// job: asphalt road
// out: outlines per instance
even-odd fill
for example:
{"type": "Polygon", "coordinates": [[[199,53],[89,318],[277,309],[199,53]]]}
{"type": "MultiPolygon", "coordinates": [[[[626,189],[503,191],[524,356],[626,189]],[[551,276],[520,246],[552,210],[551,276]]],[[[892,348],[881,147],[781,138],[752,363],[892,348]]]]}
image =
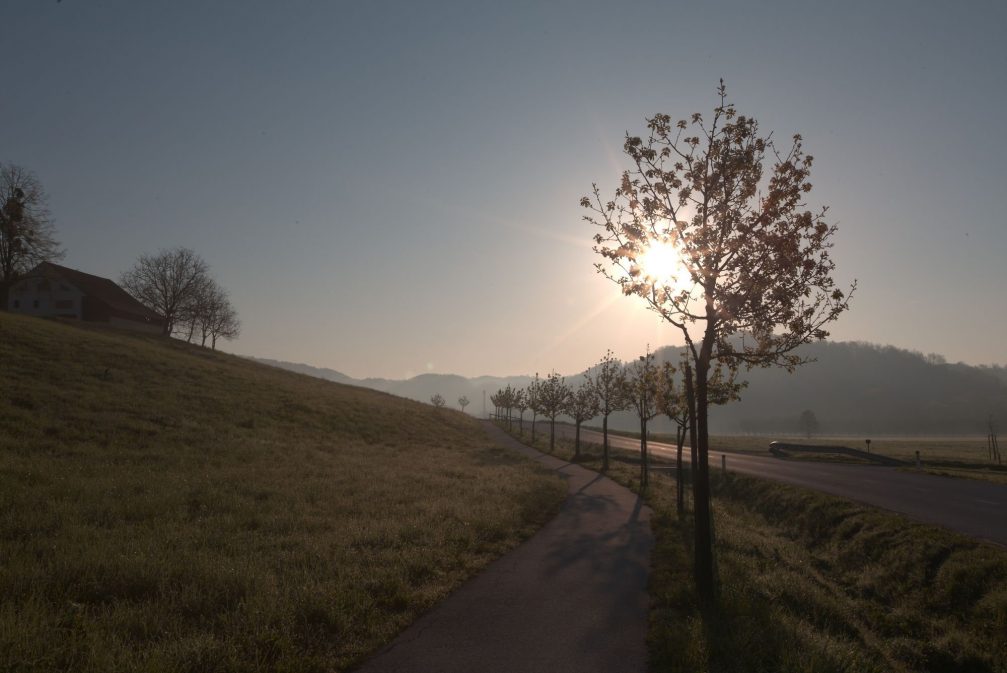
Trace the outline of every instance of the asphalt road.
{"type": "Polygon", "coordinates": [[[566,478],[569,495],[558,515],[529,540],[495,562],[410,626],[390,645],[358,669],[358,673],[610,673],[641,673],[646,670],[647,586],[653,540],[649,523],[650,511],[636,495],[599,474],[534,451],[487,423],[487,430],[498,444],[525,453],[566,478]]]}
{"type": "MultiPolygon", "coordinates": [[[[802,486],[890,510],[922,522],[940,526],[1007,547],[1007,486],[978,480],[952,478],[901,471],[896,468],[883,466],[782,460],[769,455],[765,456],[736,453],[710,452],[710,469],[721,469],[721,455],[727,455],[727,471],[742,473],[802,486]]],[[[654,455],[673,459],[675,446],[651,441],[648,445],[654,455]]],[[[610,435],[610,445],[633,450],[639,450],[639,440],[610,435]]],[[[598,432],[582,430],[582,440],[600,444],[603,436],[598,432]]],[[[573,428],[557,425],[557,430],[572,436],[573,428]]],[[[689,461],[689,450],[686,446],[683,460],[689,461]]]]}

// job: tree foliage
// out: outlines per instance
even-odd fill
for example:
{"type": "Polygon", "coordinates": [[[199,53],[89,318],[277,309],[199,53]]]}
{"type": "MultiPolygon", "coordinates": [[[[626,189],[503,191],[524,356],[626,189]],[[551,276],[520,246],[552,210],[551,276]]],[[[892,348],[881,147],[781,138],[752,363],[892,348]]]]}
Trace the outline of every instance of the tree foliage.
{"type": "Polygon", "coordinates": [[[537,422],[537,416],[542,413],[541,394],[542,382],[537,371],[532,381],[530,381],[524,392],[524,397],[529,409],[533,414],[531,434],[531,440],[533,444],[536,438],[537,422]]]}
{"type": "Polygon", "coordinates": [[[567,409],[570,390],[565,382],[565,378],[554,371],[538,385],[538,401],[540,412],[550,420],[550,450],[554,450],[555,442],[555,422],[557,417],[567,409]]]}
{"type": "Polygon", "coordinates": [[[436,393],[431,396],[430,401],[433,406],[439,409],[445,406],[445,400],[443,396],[438,393],[436,393]]]}
{"type": "Polygon", "coordinates": [[[833,280],[834,263],[829,255],[836,226],[825,221],[827,209],[810,210],[805,201],[812,188],[810,177],[813,158],[804,152],[801,135],[794,135],[789,145],[778,146],[771,135],[761,135],[756,119],[738,114],[721,81],[718,91],[719,103],[709,118],[699,113],[678,121],[663,113],[647,119],[647,137],[627,136],[623,148],[633,167],[623,173],[612,199],[603,198],[596,184],[580,204],[590,212],[584,219],[600,228],[594,237],[596,251],[603,259],[596,269],[619,285],[624,294],[642,297],[650,309],[681,331],[692,367],[698,451],[695,486],[696,580],[704,600],[712,599],[714,584],[708,474],[708,383],[712,365],[722,363],[733,372],[742,366],[781,366],[792,369],[804,361],[792,352],[799,345],[828,337],[826,326],[846,310],[853,289],[842,291],[833,280]],[[676,252],[681,267],[664,277],[655,277],[643,264],[644,255],[656,246],[668,246],[676,252]]]}
{"type": "Polygon", "coordinates": [[[586,373],[586,379],[594,390],[599,402],[599,409],[598,414],[603,417],[603,471],[607,470],[609,466],[608,420],[610,415],[615,412],[625,410],[628,404],[625,392],[625,380],[622,364],[614,356],[611,350],[607,350],[605,354],[597,364],[586,373]]]}
{"type": "Polygon", "coordinates": [[[578,388],[569,392],[566,403],[565,413],[573,419],[575,424],[575,458],[580,459],[580,430],[582,423],[596,417],[600,411],[600,401],[596,391],[590,382],[586,382],[578,388]]]}
{"type": "Polygon", "coordinates": [[[630,408],[634,410],[640,422],[641,484],[647,486],[649,479],[649,464],[647,423],[661,412],[660,403],[663,395],[660,369],[655,362],[655,355],[649,351],[643,356],[625,367],[625,395],[630,408]]]}

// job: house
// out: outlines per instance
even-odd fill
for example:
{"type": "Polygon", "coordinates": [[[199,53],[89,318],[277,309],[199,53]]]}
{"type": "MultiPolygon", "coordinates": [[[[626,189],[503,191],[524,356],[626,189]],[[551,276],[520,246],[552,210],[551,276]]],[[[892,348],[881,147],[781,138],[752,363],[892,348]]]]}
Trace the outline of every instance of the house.
{"type": "Polygon", "coordinates": [[[111,280],[47,262],[42,262],[13,284],[8,294],[8,311],[46,317],[66,318],[159,334],[162,330],[163,320],[156,313],[139,302],[111,280]]]}

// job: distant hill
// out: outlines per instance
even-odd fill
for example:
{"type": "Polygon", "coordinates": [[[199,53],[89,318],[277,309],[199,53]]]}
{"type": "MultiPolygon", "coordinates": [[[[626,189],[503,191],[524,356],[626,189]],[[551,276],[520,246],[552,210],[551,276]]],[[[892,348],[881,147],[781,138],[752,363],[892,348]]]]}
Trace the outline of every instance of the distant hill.
{"type": "MultiPolygon", "coordinates": [[[[718,433],[790,433],[799,431],[798,417],[805,409],[815,412],[822,434],[860,434],[985,435],[987,419],[992,415],[1003,428],[1007,423],[1007,368],[945,363],[942,358],[893,347],[857,342],[824,342],[803,347],[798,354],[815,360],[791,374],[780,368],[751,370],[741,377],[750,383],[740,401],[711,410],[711,428],[718,433]]],[[[260,360],[266,363],[342,383],[367,387],[427,403],[434,393],[443,395],[449,406],[457,407],[457,399],[464,394],[470,399],[469,414],[483,415],[482,396],[486,394],[488,411],[492,411],[488,397],[507,384],[522,388],[532,379],[527,376],[465,378],[457,375],[425,374],[405,380],[373,379],[353,379],[337,371],[299,364],[260,360]]],[[[634,430],[639,423],[626,412],[612,416],[611,425],[618,429],[634,430]]],[[[658,360],[677,361],[677,348],[667,347],[656,351],[658,360]]],[[[567,375],[567,383],[577,386],[583,382],[583,374],[567,375]]],[[[669,423],[660,420],[653,426],[656,431],[670,431],[669,423]]]]}

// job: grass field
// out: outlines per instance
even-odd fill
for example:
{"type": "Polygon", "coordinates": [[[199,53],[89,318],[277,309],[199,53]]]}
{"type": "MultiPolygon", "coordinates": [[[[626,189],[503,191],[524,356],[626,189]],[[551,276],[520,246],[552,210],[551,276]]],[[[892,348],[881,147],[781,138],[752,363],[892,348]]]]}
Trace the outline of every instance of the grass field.
{"type": "MultiPolygon", "coordinates": [[[[858,671],[963,671],[997,673],[1007,672],[1007,551],[944,530],[911,522],[897,515],[805,489],[712,470],[719,584],[718,609],[706,612],[699,607],[692,580],[691,517],[676,515],[673,471],[655,471],[646,496],[655,513],[651,523],[657,540],[650,589],[652,604],[650,635],[651,672],[759,671],[787,673],[858,671]]],[[[639,468],[632,453],[616,451],[609,475],[637,491],[639,468]]],[[[600,469],[600,447],[588,446],[579,464],[600,469]]],[[[573,456],[571,440],[558,440],[556,453],[567,460],[573,456]]],[[[541,435],[536,447],[547,452],[548,434],[541,435]]]]}
{"type": "Polygon", "coordinates": [[[4,671],[342,671],[377,648],[465,579],[547,521],[566,495],[565,485],[527,460],[491,447],[476,422],[462,415],[368,390],[337,385],[164,339],[107,332],[0,313],[0,639],[0,668],[4,671]]]}
{"type": "MultiPolygon", "coordinates": [[[[999,483],[1007,483],[1007,465],[994,464],[989,461],[985,438],[897,437],[873,438],[870,452],[902,460],[913,467],[919,450],[923,471],[940,476],[977,479],[999,483]]],[[[865,438],[846,436],[810,437],[792,435],[760,436],[744,435],[710,435],[710,450],[767,455],[771,440],[798,444],[843,446],[866,451],[865,438]]],[[[867,461],[840,454],[821,454],[792,452],[787,459],[826,462],[842,462],[863,463],[867,461]]],[[[651,435],[651,440],[675,444],[675,437],[657,433],[651,435]]],[[[620,431],[609,431],[620,436],[638,438],[640,433],[620,431]]]]}

